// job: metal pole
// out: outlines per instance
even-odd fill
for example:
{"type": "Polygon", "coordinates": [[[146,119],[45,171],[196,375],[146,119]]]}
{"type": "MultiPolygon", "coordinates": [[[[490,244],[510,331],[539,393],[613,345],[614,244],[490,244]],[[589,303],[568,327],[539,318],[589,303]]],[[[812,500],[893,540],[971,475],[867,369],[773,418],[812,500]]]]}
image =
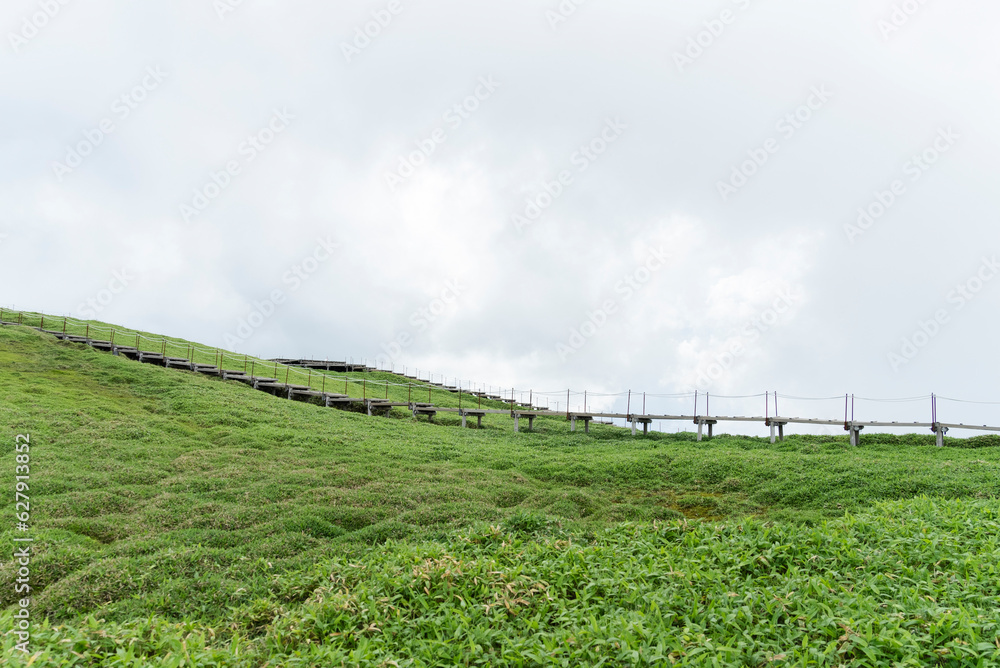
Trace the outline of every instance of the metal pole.
{"type": "Polygon", "coordinates": [[[776,390],[775,392],[775,400],[776,412],[776,416],[777,418],[780,414],[778,408],[778,404],[777,402],[778,398],[778,394],[776,390]]]}
{"type": "Polygon", "coordinates": [[[694,413],[694,417],[697,418],[698,416],[698,390],[695,391],[695,396],[694,400],[695,402],[694,413]]]}
{"type": "Polygon", "coordinates": [[[626,415],[630,415],[630,404],[631,390],[628,391],[627,406],[626,415]]]}

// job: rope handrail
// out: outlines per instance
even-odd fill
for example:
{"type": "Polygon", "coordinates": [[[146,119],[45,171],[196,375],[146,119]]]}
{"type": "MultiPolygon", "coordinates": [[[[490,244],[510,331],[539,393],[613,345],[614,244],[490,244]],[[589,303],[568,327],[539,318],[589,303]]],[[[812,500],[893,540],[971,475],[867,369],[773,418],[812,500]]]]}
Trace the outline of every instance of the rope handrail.
{"type": "MultiPolygon", "coordinates": [[[[409,382],[396,382],[357,377],[323,369],[308,369],[267,360],[263,358],[216,348],[205,347],[196,343],[164,336],[153,337],[132,329],[103,326],[68,316],[53,316],[37,312],[0,308],[0,321],[4,321],[4,316],[18,315],[18,322],[7,321],[11,324],[21,324],[25,318],[39,320],[38,329],[42,329],[45,319],[60,323],[65,331],[70,326],[86,328],[87,332],[112,334],[119,332],[137,341],[160,345],[162,349],[168,346],[176,346],[192,355],[196,353],[215,357],[220,364],[225,363],[259,366],[262,372],[270,368],[280,371],[285,379],[323,377],[336,381],[357,384],[372,384],[381,388],[405,388],[440,389],[443,384],[417,378],[409,382]]],[[[630,394],[634,397],[643,396],[654,399],[686,399],[707,395],[714,399],[754,399],[764,397],[768,394],[728,395],[690,392],[680,393],[600,392],[566,390],[544,391],[525,390],[489,385],[490,389],[506,403],[514,401],[514,395],[523,394],[540,397],[580,397],[595,398],[624,397],[630,394]]],[[[804,401],[842,401],[848,396],[857,401],[881,403],[913,403],[930,400],[933,395],[896,398],[877,398],[843,395],[828,397],[803,397],[773,392],[773,396],[783,400],[804,401]]],[[[485,394],[487,385],[483,384],[476,388],[468,388],[459,384],[453,389],[444,388],[450,393],[485,394]]],[[[979,405],[1000,405],[1000,401],[984,401],[960,399],[936,395],[942,401],[979,405]]],[[[381,370],[366,367],[377,373],[381,370]]],[[[396,375],[395,371],[384,371],[396,375]]],[[[345,365],[354,364],[344,361],[345,365]]]]}

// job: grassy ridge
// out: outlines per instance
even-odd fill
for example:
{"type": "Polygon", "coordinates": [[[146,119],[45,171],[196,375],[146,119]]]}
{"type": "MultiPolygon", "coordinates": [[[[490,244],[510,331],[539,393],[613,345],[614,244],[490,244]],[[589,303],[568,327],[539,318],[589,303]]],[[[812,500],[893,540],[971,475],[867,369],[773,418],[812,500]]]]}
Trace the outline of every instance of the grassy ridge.
{"type": "Polygon", "coordinates": [[[260,377],[272,377],[283,383],[306,386],[318,391],[345,394],[352,398],[386,399],[395,402],[430,402],[442,407],[454,407],[499,409],[510,408],[506,403],[473,397],[466,392],[461,399],[457,394],[428,382],[380,371],[350,373],[348,374],[292,367],[253,356],[210,347],[185,339],[165,336],[108,323],[2,309],[2,321],[22,323],[26,327],[36,327],[97,340],[112,341],[121,346],[134,347],[142,351],[189,360],[193,363],[211,365],[230,371],[240,371],[260,377]]]}
{"type": "MultiPolygon", "coordinates": [[[[38,555],[32,564],[35,616],[64,626],[37,638],[35,647],[53,652],[39,664],[115,665],[113,642],[135,637],[133,656],[117,665],[213,665],[241,665],[284,664],[319,665],[356,664],[450,665],[459,651],[472,664],[501,660],[523,666],[554,653],[572,665],[607,658],[613,665],[642,664],[658,654],[701,666],[695,648],[711,641],[729,648],[708,651],[724,665],[755,665],[805,641],[810,651],[829,658],[849,645],[827,639],[836,625],[851,640],[865,618],[899,640],[884,656],[928,658],[911,648],[924,645],[942,665],[967,665],[959,640],[974,648],[992,632],[977,617],[995,603],[979,580],[996,571],[995,505],[1000,485],[1000,451],[989,438],[947,440],[950,448],[933,448],[933,436],[862,436],[862,448],[849,448],[845,437],[792,437],[773,447],[766,439],[723,437],[697,444],[692,433],[633,438],[623,429],[595,425],[590,435],[569,432],[565,420],[539,419],[534,434],[514,434],[508,417],[489,419],[484,430],[458,430],[456,417],[434,426],[400,415],[388,420],[276,399],[236,383],[136,363],[24,329],[0,328],[0,420],[9,444],[16,433],[32,433],[32,522],[38,555]],[[794,589],[826,602],[836,623],[810,613],[763,624],[773,612],[764,591],[783,596],[794,589]],[[455,580],[454,559],[470,577],[442,602],[436,588],[408,590],[409,572],[429,568],[435,586],[455,580]],[[775,545],[786,545],[782,569],[768,571],[768,582],[737,564],[775,545]],[[929,613],[914,592],[924,592],[958,616],[929,637],[921,635],[929,613]],[[809,579],[818,576],[800,546],[824,549],[821,563],[840,577],[826,594],[809,579]],[[885,500],[906,500],[920,494],[960,501],[894,503],[861,518],[835,519],[885,500]],[[917,512],[922,533],[910,534],[888,521],[917,512]],[[908,559],[931,558],[932,575],[899,570],[908,559]],[[489,580],[493,570],[508,575],[521,562],[532,580],[489,580]],[[711,583],[727,589],[721,602],[696,597],[711,583]],[[672,566],[667,559],[707,559],[700,578],[690,578],[694,561],[672,566]],[[897,568],[884,578],[868,567],[874,555],[897,568]],[[733,519],[751,514],[793,522],[776,526],[733,519]],[[636,593],[650,594],[666,618],[640,606],[636,593]],[[685,585],[656,575],[668,567],[687,576],[685,585]],[[905,601],[899,627],[890,617],[892,599],[905,601]],[[579,592],[603,579],[605,588],[581,601],[579,592]],[[682,523],[679,516],[726,521],[722,524],[682,523]],[[662,532],[676,532],[678,543],[663,542],[662,532]],[[750,595],[748,613],[732,608],[750,595]],[[391,597],[410,590],[405,606],[391,597]],[[632,594],[609,585],[631,582],[632,594]],[[349,625],[364,620],[380,631],[349,625]],[[962,599],[956,583],[972,587],[962,599]]],[[[846,663],[869,666],[861,649],[839,654],[846,663]]],[[[13,563],[0,563],[2,581],[13,581],[13,563]]],[[[2,589],[0,607],[9,608],[14,593],[2,589]]]]}

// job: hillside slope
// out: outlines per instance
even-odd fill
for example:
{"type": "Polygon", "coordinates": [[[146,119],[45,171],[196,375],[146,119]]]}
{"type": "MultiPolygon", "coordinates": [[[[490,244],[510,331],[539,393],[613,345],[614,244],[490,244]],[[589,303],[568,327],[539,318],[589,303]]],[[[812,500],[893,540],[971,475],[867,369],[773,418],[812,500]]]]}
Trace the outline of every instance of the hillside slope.
{"type": "MultiPolygon", "coordinates": [[[[995,565],[996,542],[984,533],[994,520],[1000,481],[1000,448],[933,448],[933,437],[869,437],[862,448],[848,448],[845,438],[793,437],[774,447],[762,439],[723,437],[697,444],[690,433],[633,438],[626,430],[599,426],[589,435],[569,432],[564,420],[539,420],[537,433],[513,433],[508,420],[474,431],[402,417],[384,419],[277,399],[241,384],[129,361],[22,328],[0,328],[0,417],[5,443],[29,432],[32,446],[33,615],[65,628],[38,634],[33,642],[45,661],[114,666],[111,641],[137,637],[135,666],[153,659],[173,666],[201,641],[211,648],[194,664],[209,665],[216,651],[221,665],[292,664],[294,653],[330,652],[323,661],[399,661],[419,666],[454,660],[447,638],[459,638],[486,665],[510,650],[528,664],[550,651],[582,661],[589,614],[600,618],[587,652],[617,651],[656,639],[640,628],[650,611],[627,591],[666,588],[662,531],[693,542],[676,559],[702,554],[739,595],[751,592],[727,550],[767,551],[771,542],[832,541],[822,560],[832,569],[858,562],[830,547],[843,539],[857,551],[882,539],[865,529],[911,513],[906,502],[886,507],[867,519],[821,526],[784,525],[773,535],[757,520],[743,522],[755,539],[745,547],[731,531],[678,523],[677,518],[735,519],[750,514],[810,523],[867,507],[880,500],[930,495],[955,499],[942,526],[936,502],[919,502],[913,506],[947,555],[938,583],[973,582],[995,565]],[[551,633],[517,644],[530,627],[491,637],[492,614],[513,615],[519,608],[551,633]],[[976,562],[957,560],[957,541],[968,541],[976,562]],[[409,571],[427,586],[423,603],[411,580],[398,580],[409,571]],[[454,592],[432,594],[438,584],[466,577],[454,592]],[[519,579],[518,560],[535,560],[535,571],[519,579]],[[359,625],[398,626],[393,637],[359,625]],[[579,591],[598,586],[581,609],[579,591]],[[506,580],[489,579],[496,559],[506,580]],[[634,622],[611,622],[623,609],[634,622]],[[624,520],[644,523],[644,528],[620,527],[624,520]],[[665,520],[670,530],[647,525],[665,520]],[[178,641],[192,632],[190,647],[178,641]]],[[[973,615],[942,632],[941,638],[967,638],[976,613],[997,592],[981,589],[974,599],[955,598],[947,607],[973,615]]],[[[803,585],[791,577],[803,559],[785,555],[782,571],[767,570],[777,596],[803,585]]],[[[688,602],[703,629],[681,644],[703,643],[714,627],[688,602]]],[[[16,596],[9,586],[0,595],[6,629],[16,596]]],[[[678,610],[648,623],[674,629],[684,615],[678,610]]],[[[761,624],[728,605],[735,626],[761,624]]],[[[858,613],[884,598],[859,592],[858,613]]],[[[5,559],[0,568],[4,583],[13,581],[16,564],[5,559]]],[[[737,655],[757,656],[773,650],[764,642],[737,655]]],[[[9,545],[15,533],[5,526],[0,535],[9,545]]],[[[13,454],[5,476],[13,480],[13,454]]]]}

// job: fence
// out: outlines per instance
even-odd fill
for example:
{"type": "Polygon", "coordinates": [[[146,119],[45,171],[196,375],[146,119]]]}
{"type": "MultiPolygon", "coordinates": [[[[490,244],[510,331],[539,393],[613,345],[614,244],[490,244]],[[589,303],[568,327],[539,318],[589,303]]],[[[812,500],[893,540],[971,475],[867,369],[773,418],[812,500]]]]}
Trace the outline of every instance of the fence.
{"type": "Polygon", "coordinates": [[[997,406],[1000,402],[974,402],[931,395],[893,399],[874,399],[849,395],[815,398],[784,395],[774,392],[734,396],[695,392],[668,394],[640,393],[595,393],[571,391],[495,390],[490,385],[467,389],[457,378],[455,387],[440,383],[405,375],[407,382],[398,382],[396,378],[377,378],[378,372],[368,367],[361,378],[329,371],[334,366],[352,368],[350,363],[310,360],[269,360],[201,346],[180,339],[150,336],[137,330],[102,326],[76,319],[0,308],[0,324],[27,326],[62,338],[148,361],[251,382],[255,388],[285,393],[288,398],[318,396],[329,404],[365,403],[369,409],[403,407],[431,417],[437,412],[458,412],[463,418],[493,413],[511,415],[518,430],[520,418],[528,418],[530,428],[535,417],[565,417],[575,431],[576,421],[582,421],[587,432],[592,420],[619,419],[631,424],[633,435],[640,424],[645,434],[653,421],[680,421],[696,425],[700,441],[706,428],[710,438],[719,422],[762,424],[770,430],[771,442],[783,437],[788,424],[841,426],[850,433],[851,443],[858,445],[860,432],[867,427],[927,429],[936,434],[939,447],[947,431],[957,428],[1000,433],[1000,427],[944,422],[938,419],[938,401],[997,406]],[[857,419],[857,403],[926,403],[928,421],[886,421],[857,419]],[[822,402],[843,401],[843,417],[800,418],[781,414],[779,408],[789,401],[822,402]],[[712,400],[762,401],[762,415],[725,415],[711,412],[712,400]],[[657,413],[650,406],[671,404],[693,408],[657,413]],[[600,408],[624,400],[625,412],[600,408]],[[559,405],[565,397],[565,410],[559,405]]]}

